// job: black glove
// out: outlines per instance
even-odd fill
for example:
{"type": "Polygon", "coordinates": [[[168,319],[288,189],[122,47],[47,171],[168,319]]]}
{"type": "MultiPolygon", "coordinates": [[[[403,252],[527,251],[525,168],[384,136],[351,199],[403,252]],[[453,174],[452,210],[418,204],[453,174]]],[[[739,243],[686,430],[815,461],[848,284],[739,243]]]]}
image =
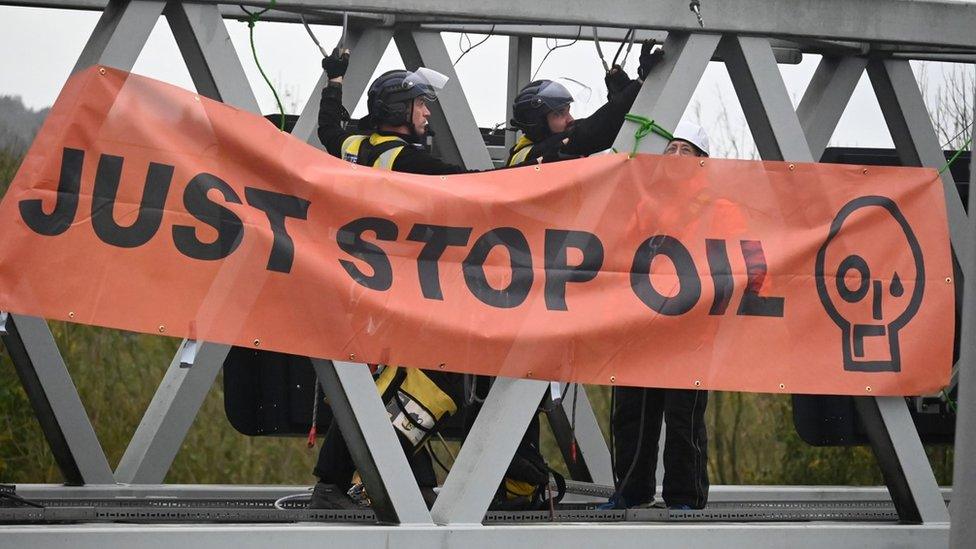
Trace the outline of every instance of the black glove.
{"type": "Polygon", "coordinates": [[[613,97],[621,92],[630,84],[631,80],[630,78],[620,65],[614,65],[610,72],[605,75],[605,82],[607,90],[607,96],[608,100],[612,100],[613,97]]]}
{"type": "Polygon", "coordinates": [[[656,44],[656,40],[647,40],[642,43],[641,52],[639,59],[638,77],[644,81],[650,72],[664,57],[664,52],[661,48],[654,50],[656,44]]]}
{"type": "Polygon", "coordinates": [[[567,131],[552,135],[536,145],[538,153],[535,161],[543,163],[556,162],[569,159],[578,158],[578,156],[563,152],[563,147],[567,144],[569,139],[572,134],[572,128],[567,131]]]}
{"type": "Polygon", "coordinates": [[[338,48],[335,48],[331,55],[322,59],[322,66],[329,78],[335,78],[344,76],[348,67],[349,55],[349,51],[342,51],[338,48]]]}

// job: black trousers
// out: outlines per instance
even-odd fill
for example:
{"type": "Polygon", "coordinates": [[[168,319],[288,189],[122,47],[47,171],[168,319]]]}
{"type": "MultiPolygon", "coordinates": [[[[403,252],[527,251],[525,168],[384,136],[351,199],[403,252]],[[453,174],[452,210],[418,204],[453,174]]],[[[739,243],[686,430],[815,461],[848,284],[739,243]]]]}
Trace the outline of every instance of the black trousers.
{"type": "MultiPolygon", "coordinates": [[[[335,485],[344,490],[350,486],[356,468],[347,444],[336,421],[333,420],[325,435],[313,473],[322,482],[335,485]]],[[[397,435],[411,468],[420,487],[436,487],[436,476],[434,472],[431,457],[425,448],[416,448],[397,430],[397,435]]],[[[463,375],[437,371],[424,371],[426,375],[453,400],[459,411],[464,403],[463,394],[463,375]]],[[[395,392],[401,384],[394,381],[384,392],[382,399],[384,404],[394,397],[395,392]]]]}
{"type": "Polygon", "coordinates": [[[698,509],[706,506],[709,487],[707,472],[707,437],[704,415],[707,402],[707,391],[619,387],[614,389],[615,393],[612,428],[614,435],[615,467],[620,494],[629,507],[652,502],[656,484],[656,468],[662,418],[666,426],[664,457],[663,500],[670,507],[685,505],[698,509]],[[630,475],[622,486],[629,471],[630,475]]]}

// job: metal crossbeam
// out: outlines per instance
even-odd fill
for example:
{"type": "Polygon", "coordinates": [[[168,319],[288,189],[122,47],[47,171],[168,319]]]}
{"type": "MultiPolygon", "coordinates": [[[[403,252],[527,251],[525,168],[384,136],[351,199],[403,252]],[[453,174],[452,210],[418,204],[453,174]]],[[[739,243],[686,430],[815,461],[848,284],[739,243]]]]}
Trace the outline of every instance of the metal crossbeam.
{"type": "Polygon", "coordinates": [[[837,57],[825,56],[821,60],[797,109],[797,114],[809,145],[812,159],[819,160],[827,146],[863,72],[867,62],[866,58],[858,57],[837,57]]]}
{"type": "MultiPolygon", "coordinates": [[[[709,32],[738,33],[776,37],[805,37],[827,40],[976,47],[976,11],[966,4],[955,2],[880,0],[812,0],[801,3],[772,0],[741,0],[737,2],[709,2],[704,4],[705,30],[709,32]]],[[[516,0],[497,0],[490,2],[475,0],[457,0],[445,3],[438,0],[399,0],[392,6],[387,0],[279,0],[276,5],[282,8],[315,8],[329,10],[449,18],[466,17],[496,22],[529,22],[549,24],[617,27],[688,32],[702,31],[686,4],[667,0],[619,0],[609,9],[605,2],[577,1],[568,5],[560,0],[539,0],[529,3],[516,0]]],[[[269,2],[250,0],[246,4],[265,5],[269,2]]]]}
{"type": "Polygon", "coordinates": [[[726,52],[726,63],[728,71],[761,157],[765,160],[789,160],[809,162],[813,161],[810,150],[768,42],[765,38],[736,36],[726,38],[722,46],[726,52]]]}
{"type": "Polygon", "coordinates": [[[166,2],[147,0],[110,0],[91,35],[72,71],[74,73],[96,64],[106,65],[124,70],[131,70],[165,6],[166,2]]]}
{"type": "MultiPolygon", "coordinates": [[[[958,408],[955,437],[953,480],[955,498],[950,507],[952,520],[950,541],[952,549],[963,549],[968,547],[976,537],[976,469],[973,465],[976,454],[976,277],[965,277],[963,295],[962,318],[959,332],[960,342],[958,367],[959,379],[957,394],[958,408]]],[[[970,166],[970,189],[976,188],[976,155],[972,155],[970,166]]],[[[976,235],[976,214],[967,218],[966,233],[976,235]]],[[[976,213],[976,192],[970,192],[968,198],[968,211],[976,213]]],[[[976,272],[976,253],[970,253],[969,272],[976,272]]],[[[975,137],[974,133],[971,129],[970,136],[975,137]]]]}
{"type": "Polygon", "coordinates": [[[248,82],[241,62],[232,44],[226,27],[216,6],[175,2],[168,4],[165,14],[197,91],[202,95],[251,112],[259,113],[260,109],[248,82]]]}
{"type": "MultiPolygon", "coordinates": [[[[662,61],[651,70],[631,110],[655,121],[663,127],[673,129],[681,118],[709,62],[719,43],[720,36],[708,34],[687,34],[671,33],[663,46],[668,53],[662,61]]],[[[613,145],[614,149],[621,151],[630,151],[634,144],[635,123],[625,122],[613,145]]],[[[639,142],[638,152],[661,154],[667,144],[667,140],[653,132],[639,142]]]]}
{"type": "MultiPolygon", "coordinates": [[[[116,477],[120,482],[149,484],[162,482],[216,378],[230,349],[228,345],[184,340],[171,362],[163,379],[133,436],[116,470],[116,477]]],[[[201,94],[258,114],[259,108],[220,14],[213,6],[178,3],[167,7],[166,15],[193,81],[201,94]]],[[[214,288],[221,288],[221,281],[237,274],[223,268],[215,281],[214,288]]],[[[223,292],[211,293],[210,300],[231,299],[223,292]]],[[[234,296],[239,300],[248,296],[234,296]]],[[[214,321],[208,318],[202,322],[214,321]]]]}
{"type": "MultiPolygon", "coordinates": [[[[868,65],[867,70],[894,144],[904,165],[911,166],[924,166],[940,169],[945,163],[945,158],[928,113],[916,79],[908,60],[873,60],[868,65]]],[[[971,262],[973,234],[968,230],[967,216],[951,175],[947,170],[942,177],[951,240],[956,258],[964,274],[976,276],[969,268],[971,262]]]]}
{"type": "Polygon", "coordinates": [[[431,524],[431,515],[427,509],[404,453],[391,424],[388,413],[383,405],[367,365],[312,359],[312,363],[332,412],[370,496],[378,519],[384,522],[399,524],[431,524]]]}
{"type": "Polygon", "coordinates": [[[116,469],[115,477],[120,482],[134,484],[155,484],[163,482],[168,471],[221,368],[229,350],[230,346],[205,343],[200,344],[191,367],[185,367],[182,362],[182,349],[194,342],[185,340],[172,360],[160,384],[129,443],[116,469]]]}
{"type": "Polygon", "coordinates": [[[439,524],[451,525],[460,524],[480,524],[526,429],[537,408],[542,396],[549,386],[548,382],[507,378],[497,378],[462,447],[431,511],[434,521],[439,524]]]}
{"type": "Polygon", "coordinates": [[[101,484],[114,483],[111,469],[46,322],[39,318],[12,314],[7,317],[2,338],[46,439],[67,484],[101,484]]]}

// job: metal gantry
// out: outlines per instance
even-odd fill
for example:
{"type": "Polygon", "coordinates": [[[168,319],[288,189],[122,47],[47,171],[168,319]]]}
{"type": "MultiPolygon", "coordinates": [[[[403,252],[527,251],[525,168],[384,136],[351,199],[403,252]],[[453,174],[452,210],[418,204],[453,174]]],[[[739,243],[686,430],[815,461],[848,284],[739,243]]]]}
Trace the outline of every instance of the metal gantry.
{"type": "MultiPolygon", "coordinates": [[[[910,58],[976,61],[976,7],[955,2],[884,0],[835,0],[707,2],[703,29],[681,0],[621,0],[610,5],[590,0],[483,1],[465,0],[279,0],[266,19],[297,22],[300,12],[314,22],[334,24],[350,11],[349,46],[356,51],[344,81],[344,102],[350,112],[359,101],[391,39],[408,67],[428,66],[452,77],[430,117],[442,158],[473,168],[491,168],[491,160],[439,32],[491,32],[509,36],[507,103],[530,78],[531,37],[580,35],[579,26],[598,26],[607,39],[619,39],[626,27],[663,40],[667,56],[648,76],[632,110],[673,128],[682,116],[709,62],[724,61],[762,159],[810,162],[819,160],[862,74],[867,71],[902,163],[940,168],[945,161],[909,62],[910,58]],[[792,106],[777,63],[796,63],[804,52],[823,57],[797,109],[792,106]]],[[[373,501],[376,517],[389,526],[354,523],[290,526],[185,526],[177,529],[143,526],[0,526],[0,546],[100,547],[109,542],[141,547],[150,535],[183,546],[268,546],[266,535],[274,535],[277,544],[337,543],[405,546],[444,545],[474,547],[568,545],[780,546],[786,538],[795,547],[945,546],[950,540],[949,513],[902,397],[856,398],[900,523],[790,523],[747,524],[622,522],[498,524],[484,521],[489,502],[548,383],[536,380],[497,380],[431,510],[426,508],[368,373],[363,365],[316,360],[312,362],[373,501]]],[[[184,340],[115,471],[108,464],[45,320],[10,314],[0,332],[58,463],[74,498],[94,493],[137,497],[170,493],[162,483],[227,354],[228,345],[184,340]]],[[[101,64],[130,71],[160,15],[166,17],[198,93],[258,114],[258,105],[222,19],[237,14],[237,8],[212,2],[137,0],[0,0],[0,4],[99,10],[103,13],[73,70],[101,64]]],[[[976,286],[975,220],[968,216],[948,172],[943,177],[952,245],[966,289],[961,330],[960,382],[951,537],[954,547],[966,547],[976,536],[976,437],[973,432],[976,286]]],[[[590,481],[612,485],[609,451],[583,393],[577,404],[576,435],[590,481]]],[[[292,133],[319,147],[315,130],[323,73],[292,133]]],[[[748,493],[771,500],[837,497],[828,489],[797,492],[782,488],[743,487],[748,493]]],[[[652,134],[637,144],[641,152],[662,153],[665,139],[652,134]]],[[[614,145],[620,151],[634,147],[633,126],[626,122],[614,145]]],[[[243,3],[266,8],[269,2],[250,0],[243,3]]]]}

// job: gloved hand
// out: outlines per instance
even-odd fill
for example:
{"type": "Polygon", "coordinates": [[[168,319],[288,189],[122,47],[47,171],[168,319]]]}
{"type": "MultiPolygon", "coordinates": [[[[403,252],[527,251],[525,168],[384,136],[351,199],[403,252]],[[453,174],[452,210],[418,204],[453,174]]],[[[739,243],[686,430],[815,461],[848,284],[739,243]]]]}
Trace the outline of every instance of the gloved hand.
{"type": "Polygon", "coordinates": [[[331,55],[322,59],[322,67],[330,78],[335,78],[344,76],[348,67],[350,54],[349,50],[342,50],[335,48],[331,55]]]}
{"type": "Polygon", "coordinates": [[[611,98],[624,90],[631,81],[631,79],[620,65],[614,65],[604,78],[607,89],[607,96],[608,100],[613,99],[611,98]]]}
{"type": "Polygon", "coordinates": [[[540,163],[557,162],[561,160],[568,160],[572,158],[578,158],[574,155],[563,153],[563,146],[569,143],[569,138],[566,131],[548,137],[538,145],[542,153],[536,161],[540,163]]]}
{"type": "Polygon", "coordinates": [[[641,52],[639,59],[638,77],[643,81],[654,67],[663,59],[664,55],[663,49],[659,48],[655,50],[656,40],[647,40],[642,43],[641,52]]]}

